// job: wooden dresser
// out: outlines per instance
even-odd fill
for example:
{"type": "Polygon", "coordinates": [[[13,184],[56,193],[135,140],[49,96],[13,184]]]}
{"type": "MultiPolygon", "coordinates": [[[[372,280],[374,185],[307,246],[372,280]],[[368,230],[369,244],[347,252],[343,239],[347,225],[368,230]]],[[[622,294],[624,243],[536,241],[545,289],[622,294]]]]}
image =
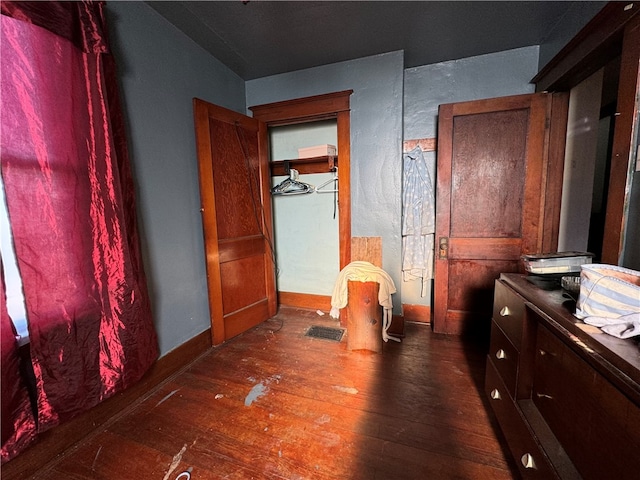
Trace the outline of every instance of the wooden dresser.
{"type": "Polygon", "coordinates": [[[562,296],[562,289],[547,291],[532,285],[523,274],[502,274],[495,286],[490,349],[487,361],[485,391],[523,478],[550,479],[640,479],[640,351],[638,338],[622,340],[603,333],[599,329],[586,325],[572,315],[575,303],[562,296]]]}

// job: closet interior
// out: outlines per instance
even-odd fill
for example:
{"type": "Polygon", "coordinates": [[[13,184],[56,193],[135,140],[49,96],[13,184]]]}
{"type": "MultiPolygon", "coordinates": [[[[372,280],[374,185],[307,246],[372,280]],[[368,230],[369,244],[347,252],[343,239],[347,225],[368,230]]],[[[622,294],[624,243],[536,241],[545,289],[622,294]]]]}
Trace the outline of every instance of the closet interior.
{"type": "Polygon", "coordinates": [[[330,297],[340,266],[339,208],[338,195],[339,188],[337,147],[338,139],[336,118],[282,126],[274,126],[268,128],[270,162],[272,181],[272,201],[275,251],[276,255],[276,282],[280,303],[286,303],[287,296],[296,295],[315,295],[330,297]]]}

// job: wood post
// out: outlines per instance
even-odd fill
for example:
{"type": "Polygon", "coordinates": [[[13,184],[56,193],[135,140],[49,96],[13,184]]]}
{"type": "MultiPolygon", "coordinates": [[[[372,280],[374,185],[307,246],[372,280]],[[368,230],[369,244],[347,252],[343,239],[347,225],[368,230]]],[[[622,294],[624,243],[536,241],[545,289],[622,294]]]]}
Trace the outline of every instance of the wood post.
{"type": "Polygon", "coordinates": [[[349,350],[368,350],[377,353],[382,353],[382,335],[383,321],[382,308],[378,302],[379,284],[375,282],[370,282],[348,281],[348,301],[347,310],[348,314],[347,327],[347,344],[349,350]]]}

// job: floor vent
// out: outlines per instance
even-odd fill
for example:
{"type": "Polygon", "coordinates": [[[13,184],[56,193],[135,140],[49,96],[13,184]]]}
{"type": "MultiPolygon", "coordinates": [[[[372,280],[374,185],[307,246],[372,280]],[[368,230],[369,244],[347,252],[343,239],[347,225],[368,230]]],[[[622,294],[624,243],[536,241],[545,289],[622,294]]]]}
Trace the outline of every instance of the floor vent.
{"type": "Polygon", "coordinates": [[[340,342],[344,334],[344,329],[328,327],[318,326],[311,326],[307,331],[305,335],[310,337],[323,339],[340,342]]]}

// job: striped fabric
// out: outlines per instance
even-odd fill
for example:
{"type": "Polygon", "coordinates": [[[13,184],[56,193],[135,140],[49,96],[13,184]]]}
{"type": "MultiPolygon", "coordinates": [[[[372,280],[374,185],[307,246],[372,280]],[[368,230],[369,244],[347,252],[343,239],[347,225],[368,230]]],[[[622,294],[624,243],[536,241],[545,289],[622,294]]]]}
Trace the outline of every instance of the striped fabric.
{"type": "Polygon", "coordinates": [[[640,272],[617,266],[598,264],[582,265],[581,272],[581,281],[580,292],[575,315],[579,318],[583,319],[590,316],[595,316],[607,318],[616,318],[633,313],[640,313],[640,272]]]}

